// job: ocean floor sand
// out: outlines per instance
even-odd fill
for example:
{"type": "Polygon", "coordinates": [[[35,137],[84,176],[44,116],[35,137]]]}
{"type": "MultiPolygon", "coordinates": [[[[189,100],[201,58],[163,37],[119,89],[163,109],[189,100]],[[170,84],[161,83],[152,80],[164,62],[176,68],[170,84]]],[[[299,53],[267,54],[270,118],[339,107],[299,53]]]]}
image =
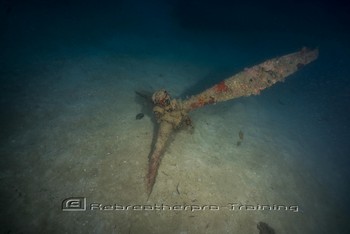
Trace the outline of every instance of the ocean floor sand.
{"type": "Polygon", "coordinates": [[[71,56],[60,52],[54,55],[39,55],[32,60],[13,65],[14,69],[4,70],[2,75],[8,77],[8,82],[2,86],[2,106],[6,112],[2,117],[2,143],[0,148],[3,162],[1,168],[2,219],[7,221],[0,227],[3,233],[20,233],[28,230],[44,233],[72,232],[77,233],[239,233],[258,233],[256,225],[261,221],[268,223],[278,233],[338,233],[349,228],[347,221],[350,214],[340,205],[349,202],[346,193],[348,189],[346,159],[347,149],[342,148],[348,133],[334,122],[342,118],[337,113],[342,107],[331,109],[331,95],[318,96],[319,88],[325,85],[327,73],[316,64],[304,69],[283,83],[270,88],[258,96],[243,98],[203,108],[191,113],[194,124],[194,131],[182,130],[177,132],[164,155],[153,192],[147,201],[145,178],[156,124],[149,103],[135,94],[137,90],[154,91],[163,87],[176,97],[185,96],[225,78],[231,74],[277,54],[264,55],[266,48],[250,62],[255,47],[245,52],[245,48],[223,45],[211,50],[204,40],[196,48],[195,43],[170,41],[171,50],[166,51],[167,45],[157,45],[157,39],[143,42],[145,51],[121,51],[117,44],[135,40],[134,36],[104,41],[103,47],[91,47],[85,51],[74,51],[71,56]],[[68,197],[86,197],[88,206],[94,203],[104,205],[136,206],[140,209],[163,204],[165,210],[158,211],[132,210],[96,210],[81,212],[62,212],[61,202],[68,197]],[[260,205],[284,205],[288,210],[256,210],[260,205]],[[327,99],[323,105],[314,105],[323,96],[327,99]],[[322,83],[317,83],[316,75],[324,75],[322,83]],[[137,121],[135,116],[141,112],[146,115],[137,121]],[[167,210],[176,205],[179,211],[167,210]]]}

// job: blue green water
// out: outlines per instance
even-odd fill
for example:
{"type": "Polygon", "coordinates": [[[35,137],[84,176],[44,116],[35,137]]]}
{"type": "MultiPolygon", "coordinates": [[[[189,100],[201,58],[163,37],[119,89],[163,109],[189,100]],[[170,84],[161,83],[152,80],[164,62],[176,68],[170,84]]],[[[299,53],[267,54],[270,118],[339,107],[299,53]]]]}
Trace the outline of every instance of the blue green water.
{"type": "Polygon", "coordinates": [[[224,1],[184,1],[180,0],[158,1],[53,1],[1,1],[0,2],[0,124],[1,183],[2,221],[1,233],[41,232],[68,232],[163,233],[167,230],[171,233],[258,233],[257,223],[264,220],[279,233],[348,233],[349,178],[350,60],[349,31],[346,24],[349,20],[348,7],[326,1],[267,1],[250,1],[231,3],[224,1]],[[275,85],[258,96],[243,98],[198,110],[192,115],[196,131],[192,134],[181,132],[175,137],[163,160],[151,202],[145,199],[144,177],[147,170],[147,156],[151,149],[156,124],[149,104],[135,95],[135,90],[153,91],[164,87],[175,97],[184,98],[195,94],[246,68],[270,58],[300,50],[304,46],[320,49],[319,59],[281,83],[275,85]],[[97,212],[66,212],[61,210],[62,200],[72,196],[87,197],[89,202],[132,204],[158,203],[179,204],[240,202],[255,205],[259,202],[298,205],[300,213],[232,212],[173,213],[137,211],[115,213],[97,212]],[[244,131],[244,141],[237,147],[239,130],[244,131]],[[134,120],[139,112],[146,114],[141,120],[134,120]]]}

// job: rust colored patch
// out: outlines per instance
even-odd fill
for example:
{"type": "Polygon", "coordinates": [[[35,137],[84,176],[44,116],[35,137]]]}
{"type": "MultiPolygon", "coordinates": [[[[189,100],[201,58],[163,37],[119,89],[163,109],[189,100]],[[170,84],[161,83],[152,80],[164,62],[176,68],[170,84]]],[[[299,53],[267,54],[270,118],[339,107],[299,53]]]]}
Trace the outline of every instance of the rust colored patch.
{"type": "Polygon", "coordinates": [[[206,102],[203,98],[199,98],[197,102],[194,103],[190,106],[193,108],[198,108],[203,106],[207,103],[206,102]]]}
{"type": "Polygon", "coordinates": [[[201,107],[208,104],[212,104],[215,103],[215,98],[213,97],[209,97],[209,99],[201,98],[197,98],[199,99],[195,102],[191,104],[191,108],[194,109],[201,107]]]}
{"type": "Polygon", "coordinates": [[[201,107],[200,103],[196,102],[197,103],[192,103],[191,106],[192,109],[195,109],[201,107]]]}
{"type": "Polygon", "coordinates": [[[215,86],[215,91],[218,93],[225,92],[229,90],[229,88],[225,83],[225,81],[223,81],[221,82],[215,86]]]}

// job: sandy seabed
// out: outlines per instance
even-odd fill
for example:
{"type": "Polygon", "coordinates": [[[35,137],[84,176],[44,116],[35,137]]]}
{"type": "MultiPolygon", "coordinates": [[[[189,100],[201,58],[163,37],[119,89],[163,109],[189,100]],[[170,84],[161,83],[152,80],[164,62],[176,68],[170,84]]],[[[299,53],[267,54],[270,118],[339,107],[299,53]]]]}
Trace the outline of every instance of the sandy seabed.
{"type": "MultiPolygon", "coordinates": [[[[338,152],[325,144],[332,135],[327,133],[326,120],[307,106],[300,105],[300,93],[287,87],[293,83],[293,79],[273,87],[259,96],[243,98],[203,108],[190,114],[194,123],[194,131],[182,130],[177,132],[164,155],[152,194],[147,201],[145,178],[156,124],[149,103],[135,94],[135,90],[152,91],[166,87],[175,97],[194,86],[215,69],[216,64],[209,66],[206,62],[194,64],[189,60],[169,56],[164,58],[157,55],[99,54],[92,51],[79,56],[53,56],[14,70],[6,74],[12,81],[4,87],[4,95],[2,102],[10,106],[8,114],[3,116],[2,123],[5,135],[2,139],[1,152],[3,163],[1,167],[3,218],[6,222],[1,226],[1,233],[24,233],[28,231],[46,233],[91,233],[258,233],[256,225],[261,221],[270,225],[278,233],[340,233],[348,228],[348,216],[341,206],[344,196],[339,196],[346,185],[341,171],[334,169],[338,165],[329,158],[338,152]],[[86,211],[80,212],[62,211],[62,201],[72,197],[86,198],[86,211]],[[144,118],[136,121],[135,116],[141,112],[145,114],[144,118]],[[244,135],[242,140],[239,136],[240,130],[244,135]]],[[[294,79],[304,79],[302,70],[294,79]]]]}

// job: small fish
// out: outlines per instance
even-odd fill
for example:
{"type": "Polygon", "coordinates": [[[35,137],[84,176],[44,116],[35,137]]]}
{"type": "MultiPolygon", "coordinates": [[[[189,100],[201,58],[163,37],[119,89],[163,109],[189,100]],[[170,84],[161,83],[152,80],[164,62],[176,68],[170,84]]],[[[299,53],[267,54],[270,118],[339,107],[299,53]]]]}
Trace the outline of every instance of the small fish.
{"type": "Polygon", "coordinates": [[[259,230],[259,234],[275,234],[275,232],[273,228],[268,225],[268,224],[263,222],[259,222],[257,225],[257,229],[259,230]]]}
{"type": "Polygon", "coordinates": [[[136,115],[136,120],[139,120],[143,118],[144,116],[144,114],[142,113],[140,113],[136,115]]]}
{"type": "Polygon", "coordinates": [[[242,141],[244,137],[244,134],[240,129],[239,134],[239,139],[242,141]]]}

